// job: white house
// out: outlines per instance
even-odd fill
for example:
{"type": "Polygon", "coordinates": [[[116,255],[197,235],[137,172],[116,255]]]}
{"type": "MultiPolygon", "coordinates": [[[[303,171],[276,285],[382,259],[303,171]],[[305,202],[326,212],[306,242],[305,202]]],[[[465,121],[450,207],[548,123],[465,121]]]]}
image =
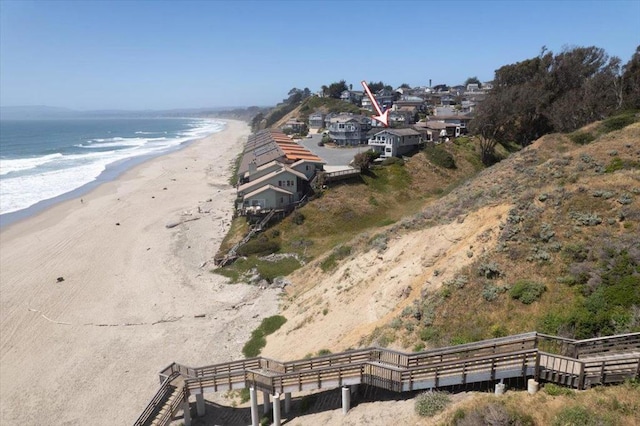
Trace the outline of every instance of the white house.
{"type": "Polygon", "coordinates": [[[262,170],[255,169],[255,174],[250,172],[249,182],[244,183],[237,188],[239,203],[238,208],[259,207],[264,210],[275,209],[284,209],[299,201],[303,196],[306,189],[306,185],[309,179],[306,175],[283,164],[273,161],[274,164],[264,165],[268,167],[261,167],[262,170]],[[252,176],[256,176],[256,179],[251,179],[252,176]]]}
{"type": "Polygon", "coordinates": [[[402,128],[400,129],[386,129],[377,133],[368,141],[368,145],[376,152],[379,152],[381,157],[385,158],[403,155],[417,148],[421,142],[420,133],[414,129],[408,128],[402,128]]]}

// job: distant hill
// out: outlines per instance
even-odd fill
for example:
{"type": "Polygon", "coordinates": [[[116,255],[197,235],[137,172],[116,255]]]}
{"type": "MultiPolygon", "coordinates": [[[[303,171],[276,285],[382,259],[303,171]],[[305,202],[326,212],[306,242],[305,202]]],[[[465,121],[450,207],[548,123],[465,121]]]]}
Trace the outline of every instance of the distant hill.
{"type": "Polygon", "coordinates": [[[63,118],[72,117],[78,114],[78,112],[67,108],[44,106],[7,106],[5,107],[0,107],[0,119],[14,120],[23,119],[36,119],[59,118],[63,118]]]}
{"type": "Polygon", "coordinates": [[[100,118],[171,117],[211,117],[230,118],[248,121],[258,112],[264,109],[259,107],[237,108],[220,107],[202,108],[186,108],[163,110],[127,110],[111,109],[80,111],[62,107],[42,106],[8,106],[6,107],[0,107],[0,119],[7,120],[44,119],[100,118]]]}

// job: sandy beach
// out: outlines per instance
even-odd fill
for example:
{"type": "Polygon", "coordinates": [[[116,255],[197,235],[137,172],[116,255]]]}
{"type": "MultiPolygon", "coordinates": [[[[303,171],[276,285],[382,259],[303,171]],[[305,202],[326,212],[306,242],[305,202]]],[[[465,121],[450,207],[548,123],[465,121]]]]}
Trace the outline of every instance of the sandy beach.
{"type": "Polygon", "coordinates": [[[228,128],[170,154],[149,161],[104,184],[79,199],[62,202],[40,214],[11,225],[0,231],[0,424],[43,425],[85,424],[98,425],[132,424],[159,386],[157,371],[174,361],[196,366],[242,358],[241,348],[263,317],[277,313],[278,290],[264,290],[244,285],[228,285],[224,277],[211,273],[215,253],[230,224],[235,190],[228,183],[231,165],[250,131],[245,123],[225,119],[228,128]]]}

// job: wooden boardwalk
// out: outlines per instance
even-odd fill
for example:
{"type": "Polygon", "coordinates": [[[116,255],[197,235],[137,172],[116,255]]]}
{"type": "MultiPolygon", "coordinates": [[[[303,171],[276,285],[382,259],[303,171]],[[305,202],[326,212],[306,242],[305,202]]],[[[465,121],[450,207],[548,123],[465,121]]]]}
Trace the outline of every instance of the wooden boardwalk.
{"type": "Polygon", "coordinates": [[[635,333],[576,341],[532,332],[518,335],[414,353],[407,353],[374,347],[295,361],[283,362],[263,357],[252,358],[196,368],[173,363],[160,372],[161,387],[134,425],[167,425],[181,406],[188,407],[189,396],[194,395],[204,408],[203,394],[246,388],[260,390],[270,395],[289,395],[293,392],[335,388],[363,384],[395,392],[405,392],[454,386],[464,386],[484,382],[493,383],[502,379],[530,378],[580,389],[596,385],[619,383],[626,379],[640,377],[640,333],[635,333]]]}

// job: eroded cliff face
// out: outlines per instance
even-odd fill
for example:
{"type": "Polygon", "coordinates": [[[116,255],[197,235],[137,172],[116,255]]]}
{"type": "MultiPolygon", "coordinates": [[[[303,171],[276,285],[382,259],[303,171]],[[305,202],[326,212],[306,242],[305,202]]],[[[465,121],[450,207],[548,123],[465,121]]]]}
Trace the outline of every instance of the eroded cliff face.
{"type": "Polygon", "coordinates": [[[437,289],[461,267],[471,262],[473,258],[472,253],[481,253],[494,247],[500,221],[509,210],[509,205],[501,204],[484,208],[459,218],[452,223],[398,234],[387,241],[387,249],[382,251],[372,248],[366,251],[359,251],[341,262],[338,268],[329,274],[323,273],[317,262],[310,263],[290,277],[292,284],[283,298],[281,314],[289,320],[282,328],[269,337],[267,345],[263,352],[265,356],[281,359],[296,359],[325,348],[334,352],[361,346],[365,338],[371,334],[375,327],[386,323],[408,306],[424,292],[437,289]]]}
{"type": "MultiPolygon", "coordinates": [[[[383,244],[375,244],[376,236],[368,232],[355,237],[349,243],[351,254],[338,262],[334,269],[324,272],[320,266],[324,257],[318,258],[289,277],[292,284],[282,296],[281,313],[289,321],[269,338],[262,355],[285,360],[300,358],[323,350],[338,351],[377,344],[410,351],[417,344],[416,333],[397,332],[392,338],[379,335],[377,327],[388,326],[405,311],[466,269],[471,283],[455,292],[440,309],[440,320],[459,321],[461,305],[466,305],[465,322],[478,322],[480,328],[507,321],[506,332],[531,331],[545,314],[579,302],[571,287],[560,282],[557,278],[571,271],[566,251],[576,244],[589,245],[589,250],[606,250],[606,244],[618,241],[621,250],[638,239],[640,199],[640,122],[620,130],[604,134],[588,145],[574,144],[566,134],[547,135],[525,149],[479,174],[428,206],[418,219],[407,219],[385,229],[375,230],[385,236],[383,244]],[[523,305],[503,291],[521,279],[531,279],[546,285],[546,293],[538,303],[523,305]],[[477,274],[480,258],[501,267],[502,277],[490,281],[477,274]],[[482,292],[483,283],[502,290],[497,300],[485,298],[482,292]],[[583,217],[599,217],[598,222],[584,224],[579,219],[583,217]]],[[[592,267],[597,267],[598,261],[594,258],[592,267]]],[[[587,127],[584,131],[597,131],[587,127]]]]}

